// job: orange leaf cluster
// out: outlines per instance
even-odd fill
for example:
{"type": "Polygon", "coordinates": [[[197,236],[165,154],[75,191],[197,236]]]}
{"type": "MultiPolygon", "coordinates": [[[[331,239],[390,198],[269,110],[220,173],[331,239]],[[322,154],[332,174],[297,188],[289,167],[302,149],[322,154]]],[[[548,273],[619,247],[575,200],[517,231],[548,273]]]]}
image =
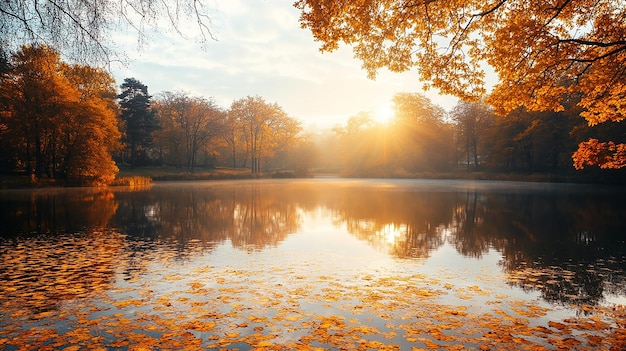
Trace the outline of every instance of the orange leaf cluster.
{"type": "Polygon", "coordinates": [[[621,143],[617,144],[612,141],[606,142],[601,142],[596,139],[589,139],[588,141],[580,143],[577,151],[573,154],[574,166],[577,169],[582,169],[587,165],[597,165],[601,168],[619,168],[626,167],[626,144],[621,143]]]}

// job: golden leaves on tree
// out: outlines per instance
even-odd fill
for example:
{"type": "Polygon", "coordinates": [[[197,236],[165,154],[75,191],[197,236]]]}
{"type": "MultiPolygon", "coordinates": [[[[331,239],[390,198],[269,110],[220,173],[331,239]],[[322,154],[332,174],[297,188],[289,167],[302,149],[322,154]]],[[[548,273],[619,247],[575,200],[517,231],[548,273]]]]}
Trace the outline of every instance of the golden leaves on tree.
{"type": "Polygon", "coordinates": [[[118,170],[110,154],[117,148],[121,136],[117,126],[114,79],[102,69],[85,66],[67,64],[61,61],[60,54],[53,49],[43,45],[35,46],[25,46],[12,56],[12,68],[1,76],[1,97],[7,102],[6,111],[2,114],[3,136],[9,143],[10,147],[3,151],[7,160],[13,160],[15,169],[26,172],[37,178],[60,178],[74,183],[94,185],[110,184],[118,170]]]}
{"type": "Polygon", "coordinates": [[[626,166],[626,144],[617,144],[611,141],[607,142],[601,142],[598,140],[592,138],[585,142],[580,143],[577,151],[573,155],[574,165],[576,169],[581,169],[588,165],[597,165],[603,168],[621,168],[626,166]]]}
{"type": "MultiPolygon", "coordinates": [[[[626,63],[626,7],[622,1],[601,0],[565,1],[449,1],[401,2],[386,0],[337,3],[331,0],[299,0],[293,5],[301,11],[301,27],[310,29],[315,39],[322,43],[321,51],[336,50],[341,42],[352,46],[356,57],[361,60],[370,77],[374,77],[377,70],[384,67],[397,71],[406,71],[416,66],[427,88],[431,86],[438,88],[442,93],[455,95],[465,100],[475,101],[485,95],[485,68],[488,64],[498,76],[499,81],[487,100],[503,115],[523,106],[532,111],[563,111],[565,103],[580,97],[579,107],[585,109],[580,115],[592,125],[609,121],[619,122],[625,118],[626,74],[623,68],[626,63]]],[[[615,142],[617,151],[603,145],[603,152],[620,161],[599,164],[605,168],[620,168],[626,165],[622,144],[615,142]]],[[[577,167],[596,161],[593,157],[578,161],[582,155],[575,155],[577,167]]],[[[594,149],[584,143],[579,146],[579,153],[593,153],[594,149]]]]}

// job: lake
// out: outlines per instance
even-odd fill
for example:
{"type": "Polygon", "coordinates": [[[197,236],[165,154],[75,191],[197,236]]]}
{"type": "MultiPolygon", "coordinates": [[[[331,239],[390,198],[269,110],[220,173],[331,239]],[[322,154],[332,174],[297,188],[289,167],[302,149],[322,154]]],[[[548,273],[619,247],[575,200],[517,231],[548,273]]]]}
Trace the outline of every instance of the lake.
{"type": "Polygon", "coordinates": [[[399,180],[316,178],[301,180],[251,180],[188,182],[159,182],[145,188],[65,188],[0,191],[0,349],[131,350],[189,349],[296,350],[549,349],[626,349],[626,191],[625,187],[488,181],[440,180],[399,180]]]}

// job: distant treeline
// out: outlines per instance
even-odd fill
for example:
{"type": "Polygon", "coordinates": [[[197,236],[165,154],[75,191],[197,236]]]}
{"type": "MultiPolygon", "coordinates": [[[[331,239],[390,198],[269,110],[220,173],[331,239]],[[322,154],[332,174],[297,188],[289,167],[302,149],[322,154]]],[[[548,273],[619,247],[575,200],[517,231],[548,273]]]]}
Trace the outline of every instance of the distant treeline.
{"type": "Polygon", "coordinates": [[[401,93],[394,97],[395,118],[387,124],[378,123],[370,113],[361,113],[351,117],[345,126],[335,128],[334,133],[324,137],[322,154],[333,156],[325,166],[339,170],[344,176],[375,177],[482,177],[504,179],[526,179],[589,182],[624,182],[626,173],[619,169],[601,169],[595,166],[577,170],[574,166],[579,143],[595,137],[604,140],[621,140],[626,134],[626,126],[622,123],[605,123],[591,127],[580,116],[580,108],[575,106],[579,99],[575,97],[563,102],[566,110],[558,112],[531,112],[521,108],[505,116],[497,116],[486,104],[461,102],[449,113],[419,94],[401,93]]]}

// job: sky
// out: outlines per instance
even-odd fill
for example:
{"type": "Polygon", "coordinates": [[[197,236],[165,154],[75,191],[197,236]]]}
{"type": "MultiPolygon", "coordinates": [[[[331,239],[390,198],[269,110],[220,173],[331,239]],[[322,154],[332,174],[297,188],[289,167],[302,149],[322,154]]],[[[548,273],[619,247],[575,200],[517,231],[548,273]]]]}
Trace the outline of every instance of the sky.
{"type": "Polygon", "coordinates": [[[191,95],[214,99],[218,106],[227,109],[234,101],[250,96],[259,96],[269,103],[278,103],[289,116],[301,121],[304,127],[323,129],[345,124],[348,118],[360,112],[375,113],[391,103],[392,96],[399,92],[421,93],[446,110],[452,109],[458,100],[450,96],[440,96],[436,90],[423,91],[416,71],[397,73],[381,70],[375,80],[368,79],[366,71],[361,68],[361,62],[353,57],[352,48],[345,46],[330,53],[322,53],[309,30],[300,28],[298,20],[300,11],[292,6],[294,0],[239,0],[217,1],[207,1],[212,25],[211,30],[216,39],[202,44],[188,32],[197,34],[189,20],[181,24],[181,31],[189,38],[184,38],[172,30],[164,29],[150,34],[146,44],[138,45],[137,36],[130,31],[120,31],[115,39],[128,57],[124,64],[114,63],[111,70],[119,86],[125,78],[134,77],[147,86],[150,94],[157,97],[159,93],[167,91],[181,91],[191,95]]]}

